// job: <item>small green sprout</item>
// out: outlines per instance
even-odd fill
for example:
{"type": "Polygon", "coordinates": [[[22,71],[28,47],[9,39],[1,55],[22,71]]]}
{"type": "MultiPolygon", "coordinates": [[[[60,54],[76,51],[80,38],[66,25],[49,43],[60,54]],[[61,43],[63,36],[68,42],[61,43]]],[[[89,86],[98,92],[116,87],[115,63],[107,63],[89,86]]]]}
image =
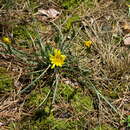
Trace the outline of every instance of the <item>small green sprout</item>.
{"type": "Polygon", "coordinates": [[[130,128],[130,115],[129,115],[126,117],[127,118],[121,121],[124,123],[128,125],[126,126],[130,128]]]}
{"type": "Polygon", "coordinates": [[[128,115],[127,120],[128,127],[130,127],[130,115],[128,115]]]}

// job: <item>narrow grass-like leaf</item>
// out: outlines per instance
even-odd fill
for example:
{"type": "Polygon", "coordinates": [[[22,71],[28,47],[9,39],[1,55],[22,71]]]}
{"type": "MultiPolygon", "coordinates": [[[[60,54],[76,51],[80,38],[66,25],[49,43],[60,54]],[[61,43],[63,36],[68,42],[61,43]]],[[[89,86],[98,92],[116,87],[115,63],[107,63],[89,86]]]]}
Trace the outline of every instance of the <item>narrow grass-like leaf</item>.
{"type": "Polygon", "coordinates": [[[40,76],[39,76],[33,81],[25,88],[19,92],[18,93],[18,94],[22,94],[26,92],[31,89],[32,89],[33,85],[45,74],[50,67],[51,66],[50,64],[40,76]]]}
{"type": "Polygon", "coordinates": [[[53,96],[52,104],[56,103],[55,102],[56,94],[58,86],[59,76],[59,74],[56,74],[56,79],[55,88],[53,96]]]}
{"type": "Polygon", "coordinates": [[[50,90],[47,95],[44,99],[39,105],[37,108],[38,109],[45,103],[51,92],[51,90],[50,90]]]}
{"type": "Polygon", "coordinates": [[[87,80],[90,85],[92,88],[92,90],[93,88],[96,93],[98,97],[99,96],[112,108],[117,114],[121,116],[120,112],[118,112],[118,110],[105,98],[96,88],[91,81],[87,80]]]}

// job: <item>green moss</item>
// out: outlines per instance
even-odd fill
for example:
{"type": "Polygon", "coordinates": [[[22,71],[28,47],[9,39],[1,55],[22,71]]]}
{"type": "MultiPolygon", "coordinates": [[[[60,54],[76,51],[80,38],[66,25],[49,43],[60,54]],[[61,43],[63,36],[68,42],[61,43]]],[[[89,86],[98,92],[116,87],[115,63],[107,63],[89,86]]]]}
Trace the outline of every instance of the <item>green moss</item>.
{"type": "Polygon", "coordinates": [[[77,125],[77,121],[64,119],[56,119],[54,123],[55,123],[54,127],[52,128],[55,130],[75,130],[75,129],[77,125]]]}
{"type": "Polygon", "coordinates": [[[78,93],[74,96],[74,100],[72,101],[72,105],[76,110],[76,111],[80,112],[84,112],[84,110],[92,111],[94,109],[93,106],[93,101],[90,96],[83,96],[82,94],[78,93]]]}
{"type": "Polygon", "coordinates": [[[40,32],[46,32],[50,31],[50,27],[51,28],[48,24],[48,26],[43,24],[43,23],[36,21],[34,22],[33,22],[29,24],[27,23],[23,25],[18,25],[13,29],[13,33],[15,41],[15,43],[19,46],[29,48],[31,48],[32,43],[32,39],[38,40],[36,39],[39,37],[39,33],[38,35],[37,30],[40,30],[40,32]]]}
{"type": "Polygon", "coordinates": [[[91,8],[94,7],[94,0],[84,0],[85,5],[87,8],[91,8]]]}
{"type": "Polygon", "coordinates": [[[71,99],[72,99],[75,92],[74,88],[73,87],[66,84],[59,84],[59,88],[57,94],[57,100],[60,100],[58,99],[63,98],[63,100],[67,101],[67,102],[71,99]]]}
{"type": "Polygon", "coordinates": [[[36,90],[32,91],[32,93],[30,95],[28,100],[27,101],[26,106],[33,106],[38,107],[43,100],[44,100],[47,95],[47,93],[48,93],[50,89],[46,87],[47,88],[41,88],[40,90],[36,90]]]}
{"type": "Polygon", "coordinates": [[[16,44],[19,44],[20,46],[27,47],[28,46],[28,42],[32,40],[31,39],[30,36],[31,35],[33,38],[35,35],[31,27],[27,25],[17,25],[14,29],[13,31],[15,39],[16,44]],[[29,36],[29,32],[30,34],[29,36]],[[22,42],[21,40],[22,38],[22,42]]]}
{"type": "Polygon", "coordinates": [[[65,26],[66,30],[72,29],[71,28],[73,23],[81,19],[80,18],[78,15],[74,15],[76,16],[73,16],[69,18],[68,19],[65,26]]]}
{"type": "Polygon", "coordinates": [[[35,123],[35,127],[38,126],[36,127],[40,129],[44,129],[47,130],[45,129],[58,130],[75,130],[77,123],[78,123],[77,120],[71,120],[59,118],[55,118],[52,112],[48,117],[43,119],[40,121],[36,121],[35,123]]]}
{"type": "Polygon", "coordinates": [[[63,95],[68,97],[71,96],[72,92],[73,94],[74,89],[70,86],[65,84],[61,84],[61,86],[60,86],[62,89],[62,93],[63,95]]]}
{"type": "Polygon", "coordinates": [[[12,88],[12,80],[8,72],[7,72],[6,68],[0,67],[0,91],[2,92],[6,92],[11,90],[12,88]]]}
{"type": "Polygon", "coordinates": [[[21,126],[21,129],[31,129],[36,130],[34,129],[38,130],[36,129],[46,130],[50,130],[48,129],[55,130],[75,130],[76,124],[77,126],[77,121],[70,120],[70,121],[66,119],[58,119],[54,118],[53,114],[49,114],[51,115],[49,116],[48,117],[41,120],[34,121],[28,122],[30,125],[30,127],[27,123],[27,122],[22,124],[25,124],[21,126]]]}

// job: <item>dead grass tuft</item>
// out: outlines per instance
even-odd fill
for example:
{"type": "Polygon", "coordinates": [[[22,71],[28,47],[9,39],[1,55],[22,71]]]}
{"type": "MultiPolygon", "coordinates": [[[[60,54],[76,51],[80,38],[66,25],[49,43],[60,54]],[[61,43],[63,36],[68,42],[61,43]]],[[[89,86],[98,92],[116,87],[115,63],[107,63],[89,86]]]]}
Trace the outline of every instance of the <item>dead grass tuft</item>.
{"type": "Polygon", "coordinates": [[[10,95],[8,95],[2,98],[0,102],[0,115],[1,119],[6,119],[7,122],[13,121],[17,121],[21,119],[23,107],[23,104],[21,104],[19,98],[18,100],[17,96],[15,92],[11,92],[13,93],[10,93],[10,95]]]}

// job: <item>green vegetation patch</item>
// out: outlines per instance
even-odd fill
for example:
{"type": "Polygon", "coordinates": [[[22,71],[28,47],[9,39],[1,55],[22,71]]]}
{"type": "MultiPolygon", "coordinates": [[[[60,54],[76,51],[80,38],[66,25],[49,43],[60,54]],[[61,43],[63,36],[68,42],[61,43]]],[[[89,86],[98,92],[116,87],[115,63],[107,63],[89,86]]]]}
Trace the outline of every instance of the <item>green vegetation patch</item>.
{"type": "Polygon", "coordinates": [[[74,107],[76,111],[80,112],[84,112],[85,110],[90,111],[92,111],[94,109],[93,106],[93,101],[91,97],[89,96],[84,96],[80,93],[77,93],[74,97],[73,101],[72,102],[72,106],[74,107]]]}
{"type": "Polygon", "coordinates": [[[107,124],[102,124],[104,125],[100,125],[93,129],[94,130],[118,130],[118,129],[111,126],[107,124]]]}
{"type": "Polygon", "coordinates": [[[6,69],[7,68],[1,67],[0,68],[0,91],[2,92],[6,92],[11,90],[12,88],[12,80],[9,74],[6,69]]]}
{"type": "Polygon", "coordinates": [[[13,31],[15,39],[16,44],[18,44],[23,47],[28,47],[29,42],[31,42],[30,34],[34,39],[35,35],[34,30],[28,25],[17,25],[14,29],[13,31]]]}
{"type": "Polygon", "coordinates": [[[80,1],[81,3],[81,0],[62,0],[62,2],[61,2],[63,7],[66,9],[71,9],[75,7],[79,4],[80,1]]]}
{"type": "Polygon", "coordinates": [[[77,21],[81,19],[80,18],[78,15],[74,15],[76,16],[73,16],[69,18],[68,19],[65,25],[65,29],[68,30],[72,28],[72,24],[77,21]]]}
{"type": "Polygon", "coordinates": [[[72,86],[65,84],[61,83],[63,84],[59,84],[59,89],[57,93],[57,100],[62,98],[67,101],[68,101],[73,98],[73,96],[75,92],[74,88],[72,86]]]}
{"type": "Polygon", "coordinates": [[[48,91],[49,93],[49,88],[40,88],[42,89],[35,91],[37,90],[33,91],[31,92],[33,93],[31,93],[27,102],[27,105],[25,105],[29,107],[30,106],[38,107],[42,101],[46,98],[48,91]]]}

